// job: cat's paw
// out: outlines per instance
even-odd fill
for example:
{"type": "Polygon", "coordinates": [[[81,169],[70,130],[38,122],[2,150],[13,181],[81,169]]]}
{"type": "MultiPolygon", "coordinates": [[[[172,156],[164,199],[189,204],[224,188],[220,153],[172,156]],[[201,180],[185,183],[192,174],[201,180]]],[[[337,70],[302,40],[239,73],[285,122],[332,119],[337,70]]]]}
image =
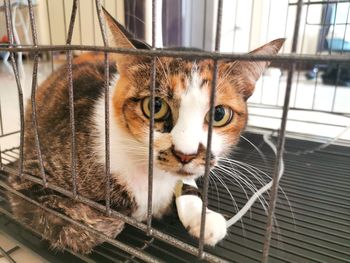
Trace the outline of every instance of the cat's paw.
{"type": "MultiPolygon", "coordinates": [[[[204,243],[207,245],[215,246],[217,243],[225,237],[227,232],[226,221],[224,217],[220,214],[211,210],[207,209],[206,216],[205,228],[204,239],[204,243]]],[[[199,239],[200,235],[201,221],[201,217],[196,217],[198,218],[194,218],[194,220],[190,222],[189,226],[187,228],[190,234],[194,236],[199,239]]]]}
{"type": "MultiPolygon", "coordinates": [[[[191,195],[185,195],[177,198],[176,201],[179,218],[184,226],[189,232],[193,236],[199,239],[200,235],[201,221],[202,201],[199,197],[191,195]]],[[[205,227],[204,244],[214,246],[218,242],[223,239],[226,235],[227,231],[225,218],[220,214],[209,209],[206,209],[206,218],[205,227]]]]}

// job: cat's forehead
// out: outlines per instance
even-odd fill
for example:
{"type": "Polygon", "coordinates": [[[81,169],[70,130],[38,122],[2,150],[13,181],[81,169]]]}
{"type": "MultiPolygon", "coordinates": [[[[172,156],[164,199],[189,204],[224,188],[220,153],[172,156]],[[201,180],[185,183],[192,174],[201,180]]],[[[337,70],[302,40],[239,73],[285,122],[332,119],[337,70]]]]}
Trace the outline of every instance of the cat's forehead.
{"type": "Polygon", "coordinates": [[[180,97],[182,93],[187,92],[191,86],[195,85],[199,88],[207,84],[211,81],[212,77],[212,62],[209,60],[196,61],[176,58],[166,58],[158,61],[157,68],[157,84],[159,84],[159,89],[163,89],[163,92],[168,94],[168,96],[180,97]]]}
{"type": "Polygon", "coordinates": [[[166,65],[168,73],[173,75],[176,74],[183,74],[187,76],[187,77],[191,77],[191,76],[194,71],[199,71],[197,72],[202,73],[213,70],[212,69],[213,63],[211,60],[194,60],[178,58],[161,58],[158,62],[157,68],[161,70],[164,65],[166,65]]]}
{"type": "MultiPolygon", "coordinates": [[[[161,95],[171,98],[180,96],[181,93],[186,91],[189,87],[190,83],[193,83],[192,78],[196,77],[198,85],[202,86],[209,83],[212,79],[213,62],[210,60],[195,60],[176,58],[163,57],[156,59],[156,92],[161,95]]],[[[148,91],[151,84],[151,75],[152,63],[143,63],[136,65],[131,70],[133,73],[133,80],[135,87],[137,87],[139,92],[143,93],[148,91]]]]}

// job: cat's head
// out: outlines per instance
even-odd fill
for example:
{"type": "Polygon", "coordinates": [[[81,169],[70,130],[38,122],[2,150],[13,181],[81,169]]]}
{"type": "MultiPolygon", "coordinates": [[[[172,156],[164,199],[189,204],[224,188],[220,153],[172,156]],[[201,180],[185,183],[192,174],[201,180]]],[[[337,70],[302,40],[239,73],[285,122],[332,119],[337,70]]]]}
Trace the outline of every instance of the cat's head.
{"type": "MultiPolygon", "coordinates": [[[[189,176],[196,177],[204,173],[206,149],[208,132],[208,116],[210,96],[213,74],[213,63],[210,59],[197,61],[181,58],[159,57],[156,61],[155,112],[154,155],[154,163],[157,168],[179,176],[189,176]]],[[[264,61],[219,61],[216,93],[211,155],[211,167],[215,166],[219,158],[229,153],[238,141],[247,121],[247,100],[253,93],[255,84],[270,62],[264,61]]],[[[113,97],[113,108],[117,123],[127,137],[125,143],[135,150],[140,152],[134,156],[147,161],[149,136],[150,97],[152,58],[117,54],[117,67],[120,74],[113,97]]],[[[128,34],[112,17],[105,13],[105,17],[107,22],[110,45],[117,47],[135,49],[137,45],[146,48],[148,47],[132,40],[128,34]]],[[[271,55],[276,54],[284,43],[284,39],[277,39],[251,52],[255,54],[271,55]]]]}

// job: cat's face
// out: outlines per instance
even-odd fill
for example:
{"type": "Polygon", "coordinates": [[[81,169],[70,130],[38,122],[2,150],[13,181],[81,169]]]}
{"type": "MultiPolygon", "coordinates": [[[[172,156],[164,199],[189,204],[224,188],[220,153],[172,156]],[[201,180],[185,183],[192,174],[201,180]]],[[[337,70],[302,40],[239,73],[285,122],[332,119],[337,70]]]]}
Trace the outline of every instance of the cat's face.
{"type": "MultiPolygon", "coordinates": [[[[194,61],[178,58],[161,57],[156,59],[155,114],[154,151],[154,162],[157,168],[181,176],[188,176],[195,177],[204,174],[208,127],[210,96],[213,74],[213,62],[209,60],[194,61]]],[[[210,165],[215,166],[219,157],[228,153],[237,142],[247,122],[247,111],[246,100],[253,92],[255,83],[268,63],[264,62],[230,62],[220,61],[218,69],[210,165]]],[[[140,149],[147,149],[149,141],[150,96],[151,78],[151,59],[138,57],[117,55],[117,65],[120,74],[115,93],[113,95],[113,108],[118,126],[129,136],[140,149]]],[[[106,16],[114,44],[120,47],[135,48],[109,16],[106,16]]],[[[253,52],[265,54],[272,54],[277,53],[284,40],[276,40],[253,52]]],[[[144,151],[144,156],[139,158],[147,159],[148,151],[144,151]]]]}

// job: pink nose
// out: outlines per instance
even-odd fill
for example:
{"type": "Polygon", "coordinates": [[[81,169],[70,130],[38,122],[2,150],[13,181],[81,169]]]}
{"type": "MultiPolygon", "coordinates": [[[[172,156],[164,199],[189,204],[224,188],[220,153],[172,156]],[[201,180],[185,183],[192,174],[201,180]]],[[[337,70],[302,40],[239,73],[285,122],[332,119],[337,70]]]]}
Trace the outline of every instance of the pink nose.
{"type": "Polygon", "coordinates": [[[172,149],[172,153],[173,153],[177,160],[184,164],[186,164],[190,162],[195,158],[196,158],[198,154],[197,153],[193,154],[185,154],[181,152],[174,149],[174,146],[172,149]]]}

